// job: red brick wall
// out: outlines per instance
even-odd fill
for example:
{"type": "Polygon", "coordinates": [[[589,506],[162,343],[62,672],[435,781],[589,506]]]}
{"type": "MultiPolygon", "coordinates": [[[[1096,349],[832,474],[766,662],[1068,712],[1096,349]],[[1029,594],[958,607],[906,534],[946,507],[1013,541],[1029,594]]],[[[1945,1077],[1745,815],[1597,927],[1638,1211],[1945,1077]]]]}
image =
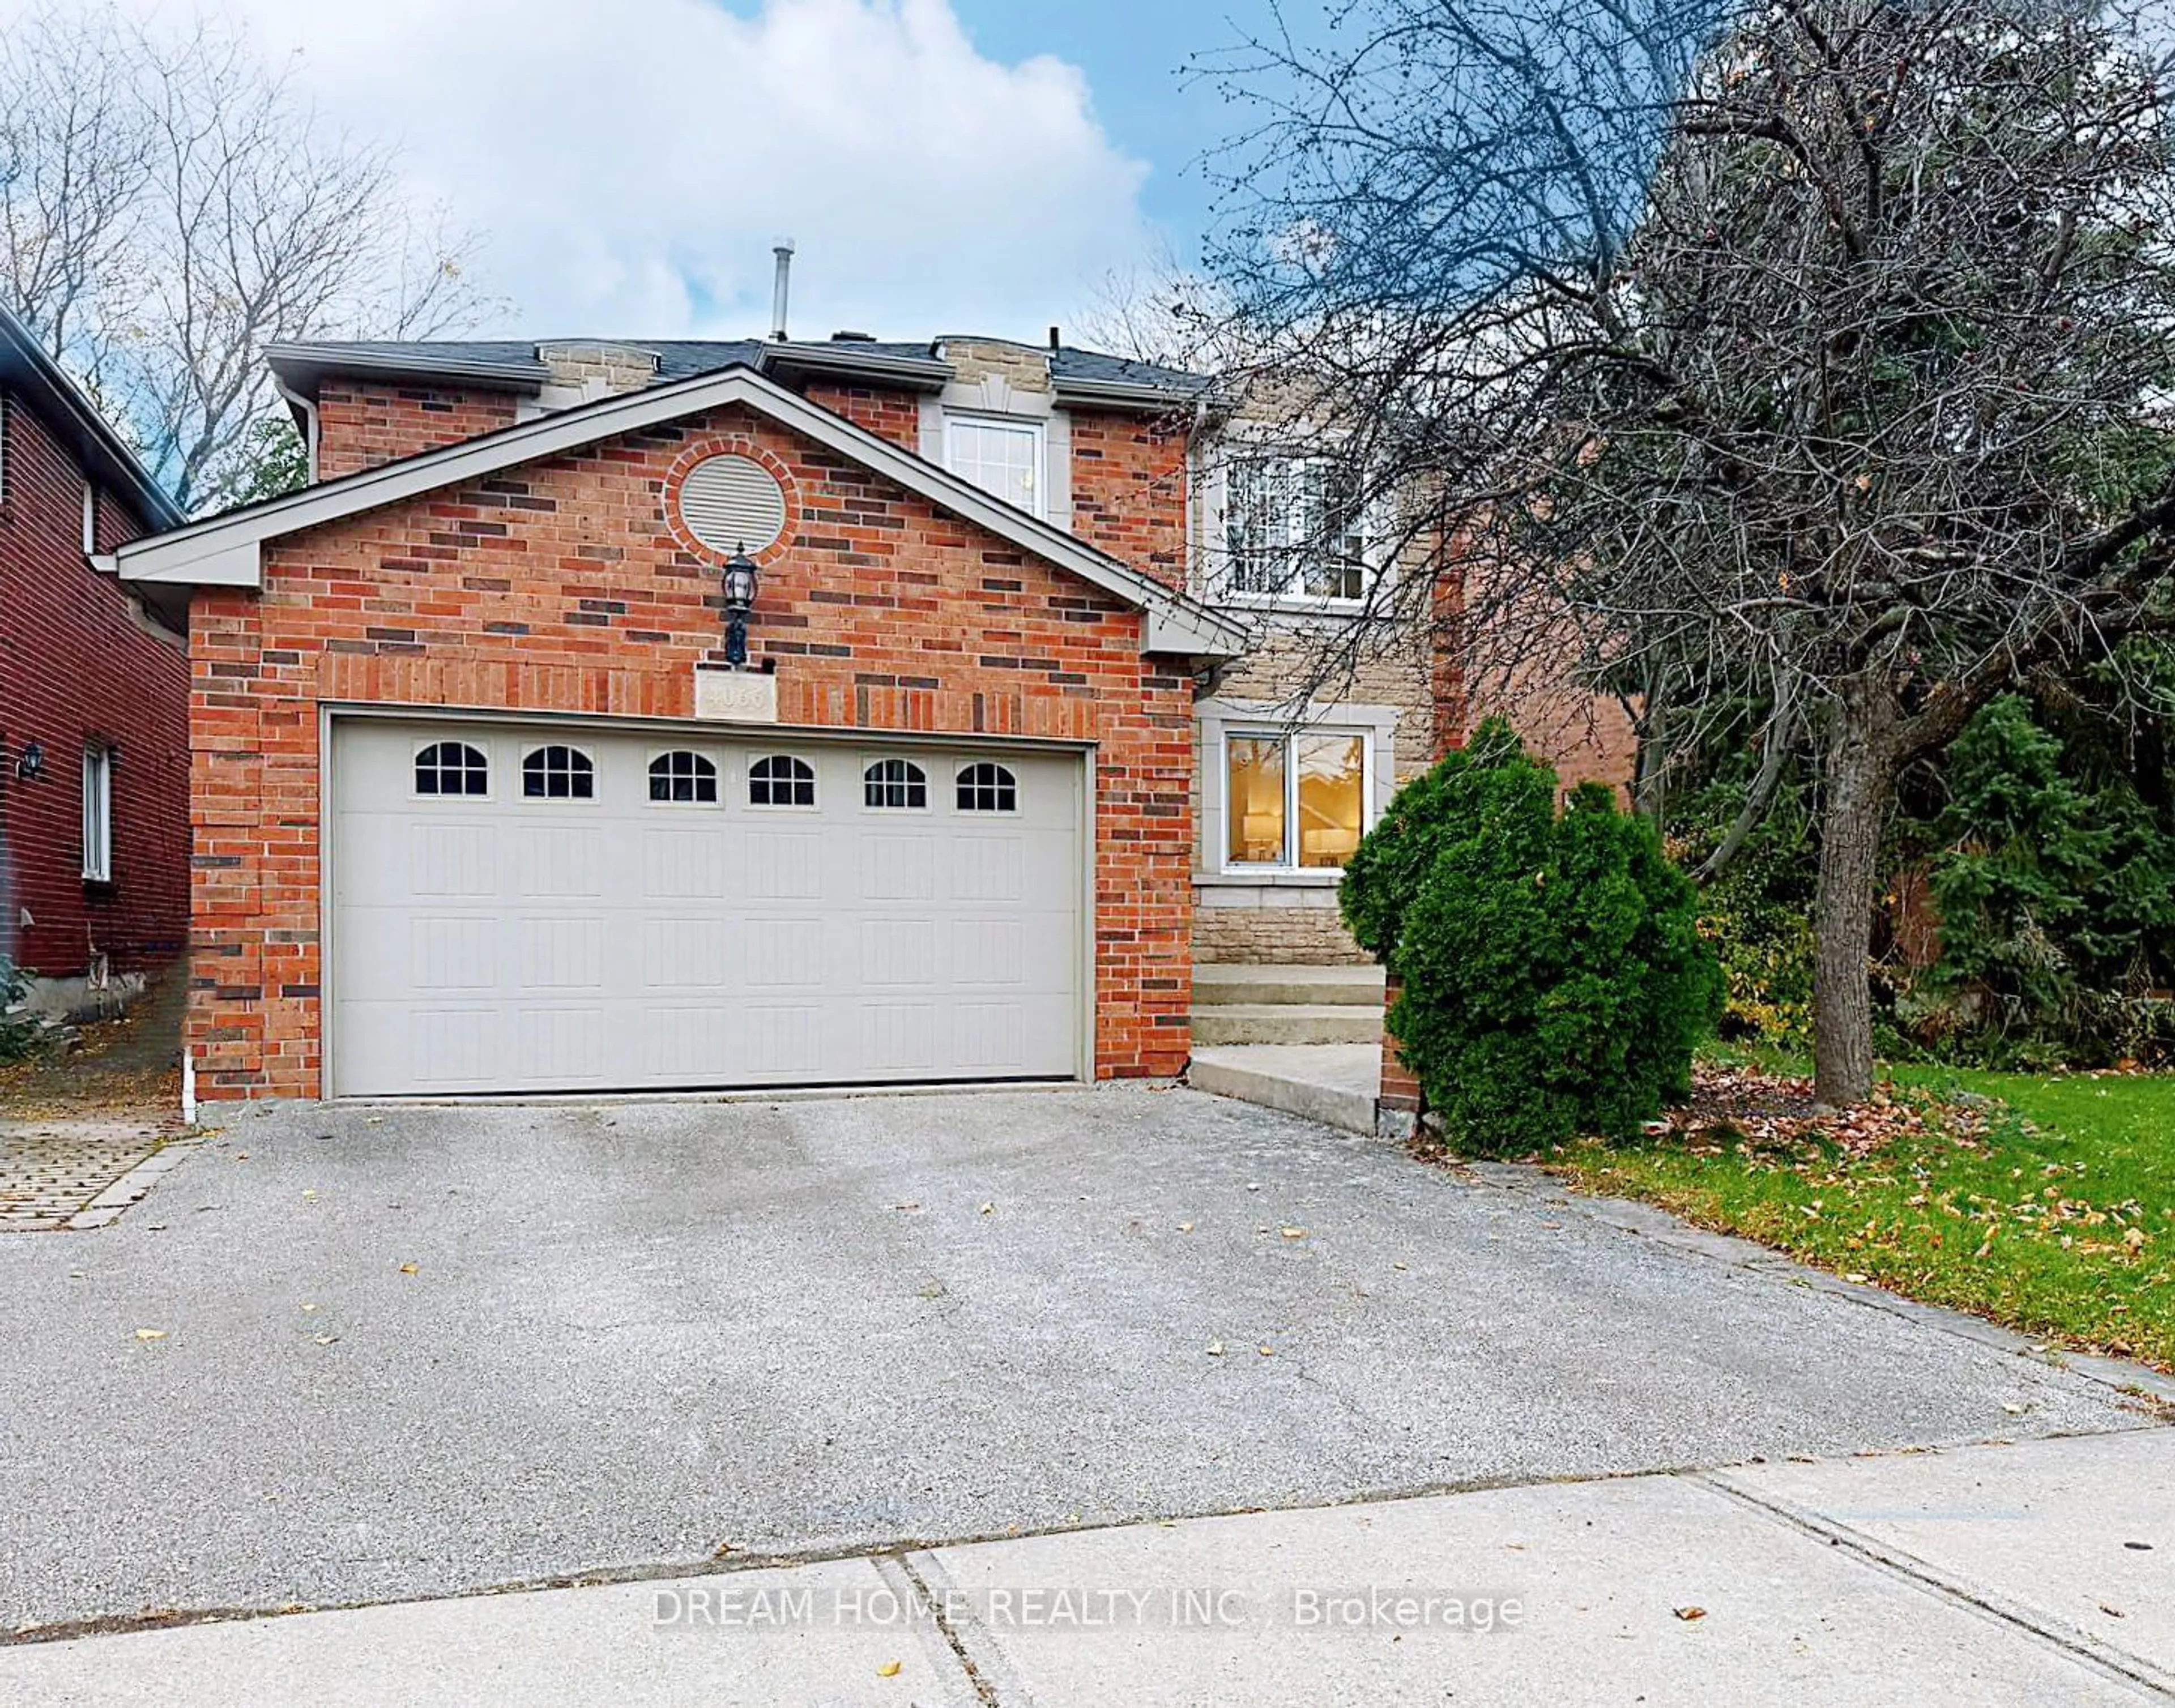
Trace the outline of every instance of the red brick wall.
{"type": "MultiPolygon", "coordinates": [[[[186,737],[188,670],[181,643],[139,614],[117,581],[91,568],[82,552],[82,471],[71,453],[18,399],[0,405],[0,815],[8,869],[0,875],[0,939],[27,968],[52,977],[81,974],[98,952],[124,970],[155,966],[182,946],[187,922],[186,737]],[[89,739],[114,744],[112,883],[87,886],[82,875],[81,766],[89,739]],[[33,740],[46,757],[42,779],[19,779],[14,762],[33,740]]],[[[144,531],[138,520],[116,497],[102,494],[95,530],[100,550],[111,550],[144,531]]]]}
{"type": "Polygon", "coordinates": [[[345,377],[323,381],[317,397],[317,479],[328,481],[515,424],[518,397],[502,391],[379,384],[345,377]]]}
{"type": "Polygon", "coordinates": [[[828,383],[811,383],[802,389],[807,399],[918,454],[920,447],[920,400],[918,393],[901,390],[850,387],[828,383]]]}
{"type": "Polygon", "coordinates": [[[740,410],[723,410],[315,530],[268,547],[263,593],[205,590],[193,608],[196,952],[189,1031],[205,1096],[317,1095],[319,1088],[318,703],[328,700],[679,717],[692,712],[692,666],[722,646],[718,572],[675,540],[662,511],[676,468],[724,447],[767,459],[789,483],[788,537],[766,554],[751,648],[776,662],[783,723],[1044,737],[1097,744],[1096,1000],[1098,1073],[1119,1076],[1174,1074],[1186,1060],[1190,999],[1191,686],[1176,662],[1142,657],[1140,614],[831,453],[740,410]]]}
{"type": "Polygon", "coordinates": [[[1098,410],[1071,412],[1073,533],[1089,544],[1170,586],[1180,587],[1185,580],[1186,423],[1166,415],[1153,416],[1098,410]]]}

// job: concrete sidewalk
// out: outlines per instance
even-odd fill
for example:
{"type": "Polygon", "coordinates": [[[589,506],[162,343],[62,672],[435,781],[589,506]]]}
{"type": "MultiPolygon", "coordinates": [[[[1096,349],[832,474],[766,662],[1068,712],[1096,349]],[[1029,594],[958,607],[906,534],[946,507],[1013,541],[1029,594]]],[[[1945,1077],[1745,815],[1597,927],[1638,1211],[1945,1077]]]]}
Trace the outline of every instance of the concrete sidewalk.
{"type": "Polygon", "coordinates": [[[1923,1708],[2165,1702],[2175,1691],[2175,1430],[2149,1429],[2088,1437],[1576,1483],[1071,1532],[778,1569],[350,1609],[0,1647],[0,1699],[15,1705],[102,1704],[245,1708],[411,1703],[960,1705],[1483,1704],[1648,1704],[1923,1708]]]}

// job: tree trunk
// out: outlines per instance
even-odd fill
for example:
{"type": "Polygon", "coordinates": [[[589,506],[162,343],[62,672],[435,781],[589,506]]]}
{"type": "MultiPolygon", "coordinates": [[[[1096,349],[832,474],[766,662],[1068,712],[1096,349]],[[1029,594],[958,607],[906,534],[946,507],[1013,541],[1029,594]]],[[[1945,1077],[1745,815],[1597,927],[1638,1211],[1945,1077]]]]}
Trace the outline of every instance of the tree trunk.
{"type": "Polygon", "coordinates": [[[1873,1030],[1869,961],[1879,881],[1879,845],[1894,778],[1893,743],[1896,711],[1884,686],[1853,685],[1847,689],[1829,729],[1820,817],[1820,852],[1814,914],[1816,947],[1814,1011],[1816,1099],[1834,1109],[1864,1103],[1870,1095],[1873,1074],[1873,1030]]]}

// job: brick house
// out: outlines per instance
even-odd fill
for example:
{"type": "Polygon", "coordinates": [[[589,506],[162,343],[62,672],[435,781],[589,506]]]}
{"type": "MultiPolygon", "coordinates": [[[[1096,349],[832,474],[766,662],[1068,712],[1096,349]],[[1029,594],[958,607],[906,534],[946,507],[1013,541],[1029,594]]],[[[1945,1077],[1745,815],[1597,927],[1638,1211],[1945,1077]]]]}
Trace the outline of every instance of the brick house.
{"type": "Polygon", "coordinates": [[[187,938],[188,899],[187,785],[188,680],[182,591],[129,588],[94,567],[94,557],[184,518],[134,456],[22,323],[0,309],[0,946],[30,975],[33,1006],[58,1012],[106,1006],[179,952],[187,938]]]}
{"type": "Polygon", "coordinates": [[[1209,384],[1197,377],[1077,350],[960,338],[903,345],[843,335],[825,342],[323,344],[277,346],[269,359],[308,438],[317,482],[300,493],[119,550],[124,583],[190,597],[195,952],[189,1041],[201,1095],[237,1097],[1163,1076],[1185,1065],[1195,961],[1353,959],[1333,911],[1337,866],[1396,785],[1435,751],[1440,670],[1424,637],[1386,648],[1333,701],[1283,706],[1297,626],[1339,619],[1338,589],[1250,581],[1239,597],[1209,561],[1305,499],[1304,469],[1229,449],[1209,384]],[[741,546],[758,573],[740,667],[729,660],[724,567],[741,546]]]}

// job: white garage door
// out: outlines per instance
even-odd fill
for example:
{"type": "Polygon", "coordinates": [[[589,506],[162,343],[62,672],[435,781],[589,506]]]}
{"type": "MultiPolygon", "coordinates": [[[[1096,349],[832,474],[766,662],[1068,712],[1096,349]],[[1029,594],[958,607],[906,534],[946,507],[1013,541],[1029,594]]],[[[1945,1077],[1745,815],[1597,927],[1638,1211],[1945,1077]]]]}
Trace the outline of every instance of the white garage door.
{"type": "Polygon", "coordinates": [[[860,1083],[1074,1076],[1081,1057],[1084,808],[1077,756],[544,727],[350,719],[335,724],[332,769],[331,1088],[341,1095],[860,1083]]]}

